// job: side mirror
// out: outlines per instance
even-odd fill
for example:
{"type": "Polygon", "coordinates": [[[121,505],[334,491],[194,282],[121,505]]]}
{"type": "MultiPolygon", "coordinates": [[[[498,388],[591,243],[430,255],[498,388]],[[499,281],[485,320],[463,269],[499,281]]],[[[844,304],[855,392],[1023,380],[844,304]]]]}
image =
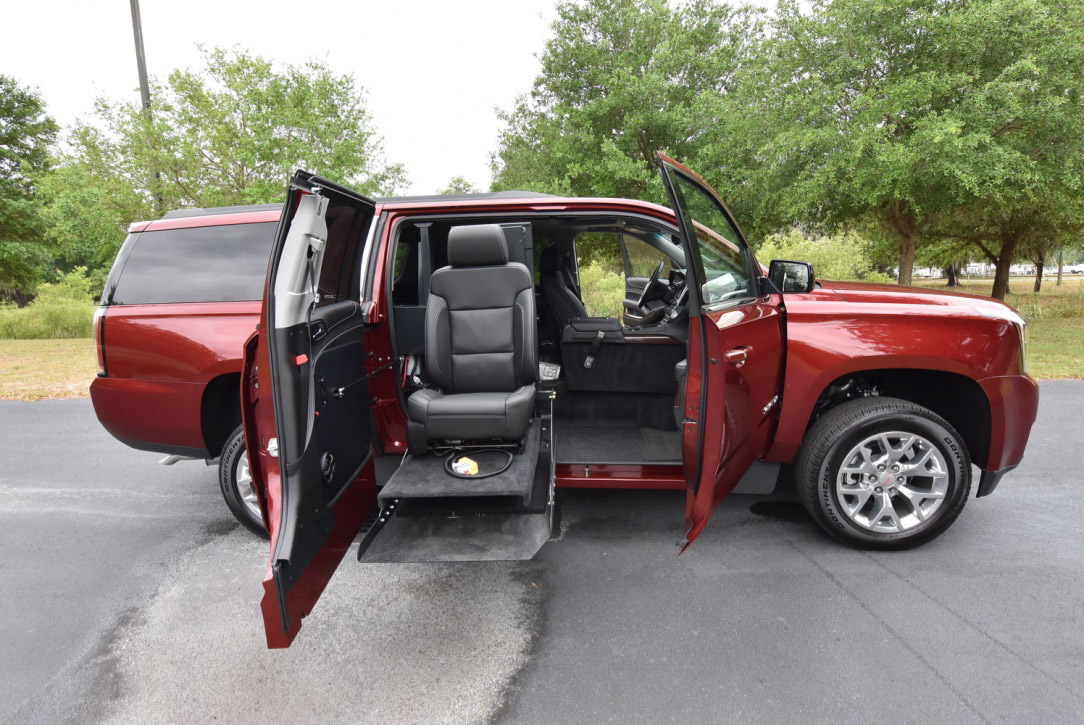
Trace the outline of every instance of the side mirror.
{"type": "Polygon", "coordinates": [[[804,262],[785,260],[772,260],[769,265],[768,276],[777,289],[784,293],[807,293],[813,290],[815,283],[814,270],[812,265],[804,262]]]}

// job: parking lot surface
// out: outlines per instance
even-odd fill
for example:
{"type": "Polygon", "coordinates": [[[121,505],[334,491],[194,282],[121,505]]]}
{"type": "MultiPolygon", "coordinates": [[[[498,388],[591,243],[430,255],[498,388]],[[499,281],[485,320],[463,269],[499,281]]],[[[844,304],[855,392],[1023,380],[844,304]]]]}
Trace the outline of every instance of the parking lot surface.
{"type": "Polygon", "coordinates": [[[874,554],[847,549],[824,536],[796,504],[783,498],[731,497],[687,554],[677,557],[684,497],[672,493],[568,492],[562,500],[562,534],[529,563],[438,565],[360,565],[347,558],[290,651],[266,651],[258,605],[268,548],[232,522],[219,494],[214,469],[197,462],[159,467],[156,455],[128,450],[99,428],[88,401],[0,403],[0,642],[0,712],[10,722],[169,722],[178,720],[376,722],[601,722],[804,721],[1079,722],[1084,711],[1084,543],[1081,539],[1084,381],[1043,382],[1040,414],[1025,461],[989,499],[973,500],[945,535],[916,551],[874,554]]]}

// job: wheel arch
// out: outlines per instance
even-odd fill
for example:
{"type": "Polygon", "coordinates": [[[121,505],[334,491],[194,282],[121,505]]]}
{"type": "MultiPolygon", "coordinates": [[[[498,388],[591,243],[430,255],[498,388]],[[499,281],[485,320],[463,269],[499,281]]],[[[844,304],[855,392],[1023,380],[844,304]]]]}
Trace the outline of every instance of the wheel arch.
{"type": "Polygon", "coordinates": [[[210,380],[204,388],[201,401],[200,414],[201,432],[209,457],[216,458],[220,455],[224,446],[230,435],[241,423],[240,392],[240,383],[241,377],[239,372],[232,372],[218,375],[210,380]]]}
{"type": "Polygon", "coordinates": [[[983,469],[989,457],[992,427],[992,416],[990,402],[985,391],[979,383],[966,375],[942,370],[905,368],[880,368],[855,371],[838,377],[821,390],[809,418],[806,429],[820,416],[843,402],[860,397],[877,395],[905,400],[927,408],[943,418],[960,434],[972,461],[983,469]]]}

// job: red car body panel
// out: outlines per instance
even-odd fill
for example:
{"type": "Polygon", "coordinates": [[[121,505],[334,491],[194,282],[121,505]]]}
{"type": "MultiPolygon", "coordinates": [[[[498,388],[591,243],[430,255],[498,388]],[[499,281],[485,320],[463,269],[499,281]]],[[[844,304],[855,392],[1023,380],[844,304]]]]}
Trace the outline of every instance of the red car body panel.
{"type": "MultiPolygon", "coordinates": [[[[961,296],[826,282],[824,288],[802,295],[787,295],[787,361],[781,414],[774,442],[764,460],[789,463],[796,456],[818,397],[834,381],[860,371],[899,369],[932,370],[957,374],[982,384],[985,378],[1007,374],[1021,380],[1021,385],[984,387],[992,410],[1004,408],[1003,393],[1035,398],[1027,390],[1036,388],[1033,381],[1022,374],[1017,332],[1010,321],[979,315],[974,305],[991,303],[986,299],[961,296]]],[[[991,421],[992,425],[1015,428],[1004,437],[1026,439],[1034,419],[1034,415],[991,421]]],[[[975,464],[995,470],[1019,463],[1019,457],[1008,456],[991,442],[990,459],[975,464]]],[[[1029,403],[1007,403],[1028,409],[1029,403]]]]}
{"type": "Polygon", "coordinates": [[[95,412],[105,428],[118,439],[134,447],[199,456],[207,456],[207,444],[202,434],[201,415],[204,391],[211,380],[221,375],[241,373],[242,342],[256,329],[261,302],[193,303],[108,306],[101,324],[108,376],[100,376],[92,382],[90,390],[95,412]]]}
{"type": "Polygon", "coordinates": [[[198,216],[169,219],[163,219],[147,222],[141,222],[131,225],[129,229],[132,232],[153,231],[213,226],[267,222],[278,222],[281,216],[281,212],[277,210],[266,210],[264,211],[251,211],[217,215],[209,217],[198,216]]]}
{"type": "Polygon", "coordinates": [[[626,489],[645,490],[687,490],[687,484],[682,466],[674,464],[556,464],[556,485],[560,488],[626,489]]]}
{"type": "Polygon", "coordinates": [[[983,468],[990,471],[998,471],[1014,468],[1022,460],[1032,424],[1038,414],[1039,390],[1037,383],[1026,375],[1012,375],[987,378],[979,382],[986,393],[991,407],[991,428],[990,455],[983,468]]]}
{"type": "MultiPolygon", "coordinates": [[[[963,375],[979,383],[989,399],[991,415],[990,455],[979,466],[997,471],[1019,464],[1037,408],[1037,385],[1022,372],[1012,323],[976,314],[975,306],[1002,306],[991,299],[944,292],[855,283],[823,282],[823,287],[807,294],[786,294],[787,334],[783,400],[772,442],[764,458],[770,462],[790,462],[795,457],[817,399],[830,383],[850,373],[893,368],[936,370],[963,375]]],[[[207,383],[217,375],[241,372],[241,347],[256,325],[260,302],[213,303],[108,307],[103,334],[108,376],[96,379],[90,388],[97,415],[108,431],[125,442],[148,450],[206,452],[199,427],[200,408],[207,383]]],[[[469,215],[515,212],[596,212],[640,214],[676,225],[671,209],[630,199],[538,198],[384,203],[377,207],[379,237],[374,252],[377,257],[367,339],[370,371],[379,370],[392,360],[392,341],[387,328],[386,262],[399,221],[418,214],[469,215]]],[[[674,487],[673,466],[643,465],[610,470],[592,466],[587,476],[580,467],[558,466],[559,486],[576,487],[674,487]]],[[[379,371],[370,382],[379,447],[388,454],[404,450],[406,420],[394,369],[379,371]]],[[[131,231],[277,221],[279,210],[142,222],[131,226],[131,231]]]]}

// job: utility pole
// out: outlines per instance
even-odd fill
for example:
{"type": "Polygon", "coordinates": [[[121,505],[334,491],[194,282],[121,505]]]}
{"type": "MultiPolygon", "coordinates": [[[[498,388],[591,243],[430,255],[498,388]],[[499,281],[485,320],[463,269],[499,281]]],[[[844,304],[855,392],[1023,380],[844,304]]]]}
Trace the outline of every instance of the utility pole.
{"type": "MultiPolygon", "coordinates": [[[[149,86],[146,65],[139,4],[139,0],[130,0],[134,39],[141,98],[142,109],[148,131],[150,129],[152,118],[149,86]]],[[[164,213],[160,184],[160,176],[156,164],[152,162],[151,171],[153,176],[152,189],[155,205],[155,213],[160,216],[164,213]]]]}
{"type": "Polygon", "coordinates": [[[130,0],[134,39],[143,112],[150,114],[150,97],[146,67],[144,47],[139,6],[138,0],[130,0]]]}

